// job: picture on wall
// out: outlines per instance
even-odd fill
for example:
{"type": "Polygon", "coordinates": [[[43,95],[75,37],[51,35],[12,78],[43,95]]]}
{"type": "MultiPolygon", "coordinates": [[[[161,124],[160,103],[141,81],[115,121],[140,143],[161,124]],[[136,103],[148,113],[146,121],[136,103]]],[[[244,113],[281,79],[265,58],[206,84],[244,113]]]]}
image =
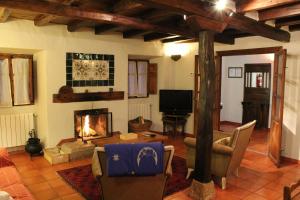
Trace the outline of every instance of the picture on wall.
{"type": "Polygon", "coordinates": [[[243,71],[242,67],[228,67],[228,78],[242,78],[243,71]]]}
{"type": "Polygon", "coordinates": [[[96,54],[72,53],[66,53],[66,85],[73,87],[99,86],[114,86],[114,55],[96,54]]]}

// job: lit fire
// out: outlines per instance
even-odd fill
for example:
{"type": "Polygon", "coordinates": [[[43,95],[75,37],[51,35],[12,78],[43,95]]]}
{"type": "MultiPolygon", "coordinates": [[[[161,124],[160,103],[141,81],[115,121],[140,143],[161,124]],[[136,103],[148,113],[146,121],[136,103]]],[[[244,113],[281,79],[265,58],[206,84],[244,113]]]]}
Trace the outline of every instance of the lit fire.
{"type": "Polygon", "coordinates": [[[89,115],[86,115],[85,118],[84,129],[83,127],[84,136],[89,136],[90,135],[89,120],[89,115]]]}
{"type": "Polygon", "coordinates": [[[92,136],[96,135],[96,132],[92,129],[90,128],[90,124],[89,115],[86,115],[85,117],[83,131],[83,137],[88,137],[92,135],[94,135],[92,136]]]}

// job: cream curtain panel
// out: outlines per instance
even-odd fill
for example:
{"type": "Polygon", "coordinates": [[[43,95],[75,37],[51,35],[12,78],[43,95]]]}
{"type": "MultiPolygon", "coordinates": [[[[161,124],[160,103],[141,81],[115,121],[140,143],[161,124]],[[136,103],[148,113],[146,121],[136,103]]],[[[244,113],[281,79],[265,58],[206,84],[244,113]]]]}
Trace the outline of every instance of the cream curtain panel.
{"type": "Polygon", "coordinates": [[[129,72],[128,74],[129,78],[128,82],[129,86],[128,88],[129,97],[147,97],[148,93],[147,86],[147,78],[148,62],[146,61],[129,61],[129,66],[128,68],[129,72]]]}
{"type": "Polygon", "coordinates": [[[23,105],[30,104],[29,87],[30,80],[29,77],[29,59],[23,58],[13,58],[12,61],[12,68],[14,76],[13,83],[14,81],[14,105],[23,105]]]}
{"type": "Polygon", "coordinates": [[[9,70],[8,59],[3,59],[5,60],[0,60],[0,107],[11,107],[12,105],[11,88],[9,73],[9,70]]]}
{"type": "Polygon", "coordinates": [[[138,95],[137,92],[138,88],[137,75],[137,69],[136,64],[138,64],[134,61],[129,61],[128,74],[128,91],[129,97],[133,97],[138,95]]]}

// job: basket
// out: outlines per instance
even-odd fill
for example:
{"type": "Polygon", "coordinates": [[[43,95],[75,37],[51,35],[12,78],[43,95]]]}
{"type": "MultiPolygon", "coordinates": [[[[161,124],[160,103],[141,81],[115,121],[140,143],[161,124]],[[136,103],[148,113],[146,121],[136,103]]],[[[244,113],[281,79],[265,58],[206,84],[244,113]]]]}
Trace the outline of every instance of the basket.
{"type": "Polygon", "coordinates": [[[146,120],[145,118],[144,123],[141,123],[135,119],[133,120],[131,120],[128,122],[129,132],[136,132],[149,131],[152,124],[152,121],[150,120],[146,120]]]}

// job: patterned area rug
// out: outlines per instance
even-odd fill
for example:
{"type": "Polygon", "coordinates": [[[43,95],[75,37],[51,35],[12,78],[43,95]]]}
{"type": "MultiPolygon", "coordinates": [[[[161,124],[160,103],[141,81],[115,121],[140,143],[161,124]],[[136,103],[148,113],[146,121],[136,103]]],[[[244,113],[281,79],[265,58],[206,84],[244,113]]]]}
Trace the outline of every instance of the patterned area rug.
{"type": "MultiPolygon", "coordinates": [[[[99,200],[101,196],[101,189],[95,178],[93,177],[92,172],[91,165],[85,165],[87,166],[82,166],[64,170],[58,172],[59,175],[88,200],[99,200]]],[[[175,156],[174,157],[172,163],[173,174],[171,178],[167,182],[165,192],[165,196],[169,195],[189,187],[191,183],[191,179],[187,180],[185,178],[187,171],[185,159],[175,156]]]]}

